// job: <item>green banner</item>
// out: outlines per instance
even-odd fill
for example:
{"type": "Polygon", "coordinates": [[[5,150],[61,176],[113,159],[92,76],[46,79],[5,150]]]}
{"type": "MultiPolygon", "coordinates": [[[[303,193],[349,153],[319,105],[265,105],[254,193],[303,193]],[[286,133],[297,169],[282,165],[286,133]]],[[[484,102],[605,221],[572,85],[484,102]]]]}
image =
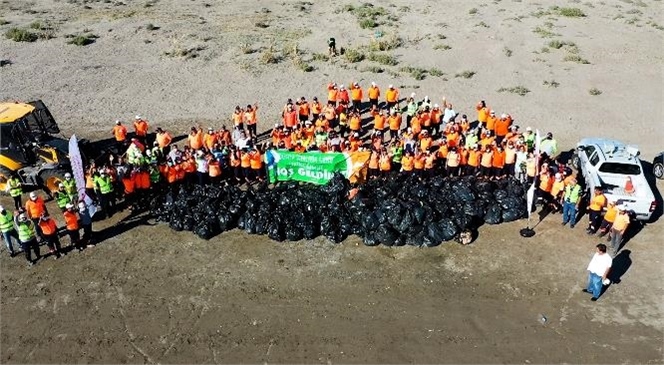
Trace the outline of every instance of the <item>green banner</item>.
{"type": "Polygon", "coordinates": [[[267,155],[269,178],[271,183],[278,181],[289,181],[293,180],[307,182],[321,185],[327,183],[333,176],[335,172],[340,172],[347,176],[349,171],[352,171],[350,157],[343,153],[328,153],[314,152],[298,153],[281,150],[270,150],[267,155]]]}

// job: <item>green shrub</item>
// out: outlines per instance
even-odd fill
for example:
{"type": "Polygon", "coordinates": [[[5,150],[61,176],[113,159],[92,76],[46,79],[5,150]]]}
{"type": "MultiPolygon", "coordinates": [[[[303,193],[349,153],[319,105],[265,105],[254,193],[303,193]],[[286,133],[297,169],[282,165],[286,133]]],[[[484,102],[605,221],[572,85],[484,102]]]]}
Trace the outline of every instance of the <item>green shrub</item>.
{"type": "Polygon", "coordinates": [[[365,55],[360,51],[355,49],[346,49],[344,55],[344,56],[347,61],[351,63],[355,63],[360,62],[365,59],[365,55]]]}
{"type": "Polygon", "coordinates": [[[544,86],[548,86],[553,88],[557,88],[560,84],[556,81],[555,80],[551,80],[551,81],[546,80],[542,82],[544,86]]]}
{"type": "Polygon", "coordinates": [[[428,74],[434,77],[440,77],[444,75],[444,72],[441,70],[437,68],[432,68],[428,70],[428,74]]]}
{"type": "Polygon", "coordinates": [[[92,34],[85,34],[81,35],[78,35],[68,41],[67,43],[79,46],[84,46],[89,45],[95,42],[96,38],[98,38],[96,35],[92,34]]]}
{"type": "Polygon", "coordinates": [[[577,8],[565,7],[561,7],[563,8],[558,8],[556,9],[558,14],[562,16],[569,17],[586,17],[586,15],[581,9],[577,8]]]}
{"type": "Polygon", "coordinates": [[[511,57],[513,53],[514,52],[510,49],[506,47],[504,47],[503,51],[504,53],[507,57],[511,57]]]}
{"type": "Polygon", "coordinates": [[[38,39],[38,35],[30,31],[25,29],[15,28],[11,28],[5,33],[5,37],[12,40],[16,42],[34,42],[38,39]]]}
{"type": "Polygon", "coordinates": [[[376,62],[380,64],[385,65],[393,66],[398,64],[398,60],[393,56],[388,54],[380,53],[369,53],[367,59],[370,61],[376,62]]]}
{"type": "Polygon", "coordinates": [[[368,48],[372,51],[386,51],[395,49],[401,47],[403,44],[403,39],[395,35],[390,35],[390,36],[383,38],[379,40],[372,39],[368,48]]]}
{"type": "Polygon", "coordinates": [[[313,53],[312,56],[312,60],[315,61],[321,61],[325,62],[329,61],[329,57],[327,54],[319,53],[313,53]]]}
{"type": "Polygon", "coordinates": [[[477,13],[478,11],[478,9],[476,8],[472,8],[467,12],[471,15],[473,15],[477,13]]]}
{"type": "Polygon", "coordinates": [[[379,73],[383,73],[385,70],[382,68],[378,66],[368,66],[360,70],[362,72],[379,73]]]}
{"type": "Polygon", "coordinates": [[[363,29],[369,29],[378,27],[379,23],[375,20],[370,18],[366,18],[359,21],[359,26],[363,29]]]}
{"type": "Polygon", "coordinates": [[[596,88],[592,88],[589,90],[589,94],[595,96],[602,94],[602,91],[596,88]]]}
{"type": "Polygon", "coordinates": [[[398,71],[409,73],[413,78],[417,80],[421,80],[425,79],[428,72],[426,69],[416,67],[408,66],[407,67],[403,67],[398,71]]]}
{"type": "Polygon", "coordinates": [[[433,46],[434,51],[435,50],[443,50],[443,51],[452,49],[452,47],[446,44],[437,44],[433,46]]]}
{"type": "Polygon", "coordinates": [[[568,62],[572,62],[582,64],[589,64],[591,63],[587,60],[576,54],[569,54],[564,57],[563,61],[568,62]]]}

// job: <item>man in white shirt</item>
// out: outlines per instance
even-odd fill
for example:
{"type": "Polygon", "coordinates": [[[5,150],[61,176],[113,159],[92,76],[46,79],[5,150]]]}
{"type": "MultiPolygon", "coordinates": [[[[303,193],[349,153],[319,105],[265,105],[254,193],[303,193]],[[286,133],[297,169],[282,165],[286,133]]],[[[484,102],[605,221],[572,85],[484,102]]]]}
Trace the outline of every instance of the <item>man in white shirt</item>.
{"type": "Polygon", "coordinates": [[[606,245],[600,243],[596,246],[597,250],[590,262],[587,268],[589,272],[587,289],[583,289],[583,292],[592,294],[591,301],[597,301],[602,291],[603,285],[608,285],[607,275],[609,274],[612,264],[612,259],[610,255],[606,253],[607,249],[606,245]]]}
{"type": "Polygon", "coordinates": [[[452,104],[448,104],[444,110],[443,116],[442,120],[444,125],[450,122],[451,119],[455,118],[457,114],[455,110],[453,108],[452,104]]]}

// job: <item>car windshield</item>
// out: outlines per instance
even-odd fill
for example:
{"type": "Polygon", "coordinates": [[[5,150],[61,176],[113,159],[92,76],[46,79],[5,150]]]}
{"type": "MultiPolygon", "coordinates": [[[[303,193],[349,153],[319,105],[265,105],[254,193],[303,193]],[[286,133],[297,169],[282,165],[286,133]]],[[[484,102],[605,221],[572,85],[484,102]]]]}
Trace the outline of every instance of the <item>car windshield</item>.
{"type": "Polygon", "coordinates": [[[641,175],[641,169],[639,165],[610,162],[606,162],[601,165],[599,169],[600,172],[616,174],[631,175],[641,175]]]}

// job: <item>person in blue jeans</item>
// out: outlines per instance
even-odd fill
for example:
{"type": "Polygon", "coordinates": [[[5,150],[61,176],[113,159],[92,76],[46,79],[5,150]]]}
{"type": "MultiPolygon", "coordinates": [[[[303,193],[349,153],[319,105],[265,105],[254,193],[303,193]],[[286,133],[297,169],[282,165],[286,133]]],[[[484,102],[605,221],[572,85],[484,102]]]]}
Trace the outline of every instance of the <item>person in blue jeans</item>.
{"type": "Polygon", "coordinates": [[[578,208],[579,203],[581,199],[581,187],[577,183],[576,179],[574,178],[570,180],[570,182],[565,188],[564,193],[562,197],[561,204],[563,207],[562,225],[564,226],[570,221],[570,227],[574,229],[576,222],[576,216],[578,208]]]}
{"type": "Polygon", "coordinates": [[[589,273],[587,287],[581,291],[592,294],[591,301],[597,301],[597,300],[601,294],[603,286],[607,281],[607,275],[609,274],[612,264],[612,259],[610,255],[606,253],[607,249],[606,245],[599,243],[601,244],[596,245],[596,251],[587,268],[589,273]]]}

